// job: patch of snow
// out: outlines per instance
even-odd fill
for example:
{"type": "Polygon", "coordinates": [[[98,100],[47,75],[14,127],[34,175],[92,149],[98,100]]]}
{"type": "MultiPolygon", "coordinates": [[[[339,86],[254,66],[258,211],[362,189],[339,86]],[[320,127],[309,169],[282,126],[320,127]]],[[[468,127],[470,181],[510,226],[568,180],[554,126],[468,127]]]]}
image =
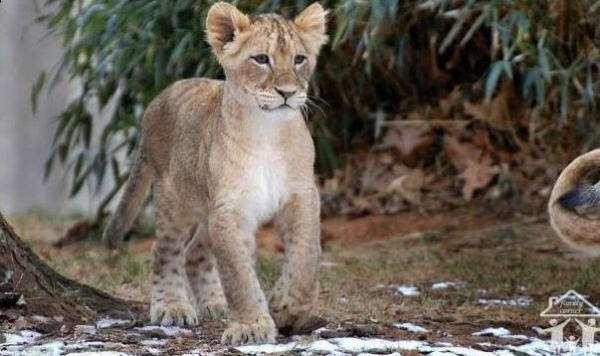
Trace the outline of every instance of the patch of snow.
{"type": "Polygon", "coordinates": [[[85,352],[69,353],[65,355],[68,356],[128,356],[128,354],[127,353],[112,351],[99,351],[101,352],[95,351],[91,351],[93,352],[85,352]]]}
{"type": "Polygon", "coordinates": [[[158,331],[163,333],[168,336],[192,336],[193,332],[190,330],[175,326],[165,326],[147,325],[149,326],[138,327],[134,329],[143,332],[154,332],[158,331]]]}
{"type": "Polygon", "coordinates": [[[502,338],[527,338],[529,342],[521,346],[501,345],[495,345],[491,343],[479,343],[483,346],[499,348],[493,352],[488,352],[466,347],[455,346],[448,343],[436,343],[432,344],[424,341],[407,340],[395,341],[374,338],[368,339],[347,337],[313,341],[306,344],[299,342],[292,342],[284,344],[250,345],[237,347],[238,351],[247,354],[265,354],[298,353],[303,356],[318,354],[336,355],[355,354],[361,355],[378,354],[398,355],[403,351],[413,351],[427,354],[431,356],[453,355],[468,356],[484,356],[488,355],[503,356],[511,356],[517,354],[536,356],[541,355],[556,355],[568,353],[569,355],[580,356],[595,354],[600,354],[600,343],[586,348],[563,344],[558,347],[550,342],[534,338],[530,338],[520,335],[513,335],[506,328],[488,328],[473,335],[492,335],[502,338]]]}
{"type": "Polygon", "coordinates": [[[531,338],[527,336],[523,335],[513,335],[511,331],[507,329],[502,327],[496,328],[491,327],[481,331],[473,333],[472,335],[477,336],[492,336],[500,338],[508,339],[512,339],[531,340],[531,338]]]}
{"type": "Polygon", "coordinates": [[[558,345],[547,341],[536,339],[532,339],[531,343],[526,344],[519,346],[509,346],[508,348],[511,350],[529,355],[538,355],[543,353],[560,355],[567,354],[574,356],[581,356],[596,355],[600,354],[600,344],[598,343],[585,347],[578,346],[572,343],[566,342],[558,345]]]}
{"type": "Polygon", "coordinates": [[[152,355],[159,355],[164,353],[164,351],[163,350],[151,347],[146,347],[145,350],[148,353],[152,355]]]}
{"type": "Polygon", "coordinates": [[[432,284],[431,288],[435,290],[447,289],[453,287],[460,287],[464,284],[463,283],[451,282],[440,282],[432,284]]]}
{"type": "Polygon", "coordinates": [[[482,343],[477,343],[477,345],[485,347],[494,347],[496,346],[492,343],[488,342],[480,342],[482,343]]]}
{"type": "Polygon", "coordinates": [[[11,356],[18,355],[22,354],[22,350],[25,348],[23,346],[19,346],[11,345],[12,346],[7,346],[1,347],[0,345],[0,355],[3,356],[11,356]]]}
{"type": "Polygon", "coordinates": [[[124,344],[116,342],[87,341],[82,342],[78,342],[70,344],[64,345],[65,352],[99,352],[102,350],[111,351],[109,350],[126,346],[124,344]]]}
{"type": "MultiPolygon", "coordinates": [[[[514,353],[512,351],[506,350],[496,350],[494,353],[494,355],[499,356],[514,356],[514,353]]],[[[490,346],[496,346],[494,345],[487,345],[490,346]]]]}
{"type": "Polygon", "coordinates": [[[415,285],[392,285],[389,287],[395,290],[397,294],[400,294],[404,296],[412,297],[420,295],[420,293],[415,285]]]}
{"type": "Polygon", "coordinates": [[[450,355],[471,356],[484,356],[493,355],[493,353],[477,350],[470,348],[462,347],[458,347],[446,347],[438,349],[428,354],[429,356],[444,355],[450,355]]]}
{"type": "Polygon", "coordinates": [[[577,354],[577,347],[570,347],[567,343],[559,344],[553,344],[552,342],[536,339],[532,339],[532,342],[523,345],[517,346],[505,346],[506,349],[519,353],[529,355],[557,355],[568,354],[573,356],[577,354]]]}
{"type": "Polygon", "coordinates": [[[347,337],[345,338],[337,338],[329,340],[331,342],[335,344],[340,348],[342,352],[359,353],[369,352],[372,353],[377,353],[390,352],[400,350],[414,350],[425,343],[418,341],[393,341],[381,339],[366,339],[347,337]]]}
{"type": "Polygon", "coordinates": [[[327,340],[317,340],[309,345],[304,351],[308,352],[309,353],[328,353],[326,354],[334,353],[338,352],[338,347],[334,344],[330,342],[327,340]]]}
{"type": "Polygon", "coordinates": [[[70,344],[69,344],[64,348],[67,350],[79,350],[100,349],[108,347],[106,346],[108,345],[104,342],[98,341],[90,341],[86,342],[78,342],[70,344]]]}
{"type": "Polygon", "coordinates": [[[119,319],[104,318],[99,320],[96,323],[96,327],[101,329],[105,328],[109,328],[114,326],[118,326],[125,325],[130,323],[131,322],[127,320],[119,319]]]}
{"type": "Polygon", "coordinates": [[[434,346],[446,347],[450,347],[453,346],[451,343],[447,342],[438,342],[434,343],[434,346]]]}
{"type": "Polygon", "coordinates": [[[389,354],[399,350],[415,350],[419,347],[425,344],[420,341],[392,341],[381,339],[364,339],[358,338],[347,337],[343,338],[337,338],[326,340],[318,340],[306,345],[302,345],[294,342],[282,344],[249,345],[236,347],[236,350],[246,354],[251,354],[255,355],[262,354],[283,353],[295,351],[300,351],[304,354],[321,354],[338,355],[350,353],[356,354],[365,353],[375,353],[380,354],[385,353],[389,354]]]}
{"type": "Polygon", "coordinates": [[[416,350],[425,345],[426,345],[426,343],[421,341],[407,340],[404,340],[400,341],[395,341],[396,345],[399,350],[416,350]]]}
{"type": "Polygon", "coordinates": [[[511,335],[511,331],[507,329],[502,327],[496,328],[491,327],[481,331],[473,333],[472,335],[477,336],[486,336],[505,337],[511,335]]]}
{"type": "Polygon", "coordinates": [[[4,334],[6,341],[0,344],[0,346],[4,346],[24,344],[29,344],[33,343],[37,339],[43,335],[35,331],[27,330],[22,330],[17,334],[12,334],[8,333],[4,334]]]}
{"type": "Polygon", "coordinates": [[[252,345],[248,345],[236,347],[235,349],[245,354],[250,354],[254,355],[261,354],[267,354],[278,353],[291,352],[297,344],[294,342],[284,344],[272,344],[252,345]]]}
{"type": "Polygon", "coordinates": [[[401,329],[406,330],[410,332],[417,333],[426,333],[430,331],[418,325],[417,325],[407,322],[403,323],[398,323],[394,324],[395,327],[401,329]]]}
{"type": "Polygon", "coordinates": [[[139,343],[146,346],[154,346],[152,347],[160,346],[164,346],[167,344],[167,340],[154,338],[153,339],[143,340],[139,343]]]}
{"type": "Polygon", "coordinates": [[[507,300],[497,299],[487,299],[481,298],[478,300],[478,304],[486,305],[491,306],[507,306],[526,307],[530,306],[533,301],[531,297],[515,297],[517,298],[507,300]]]}
{"type": "Polygon", "coordinates": [[[332,339],[331,342],[337,345],[341,350],[341,351],[353,353],[374,352],[382,353],[383,352],[390,352],[396,350],[396,343],[392,341],[380,339],[364,339],[348,337],[340,338],[332,339]]]}
{"type": "Polygon", "coordinates": [[[56,341],[47,343],[39,345],[31,346],[24,349],[21,354],[24,355],[58,355],[62,354],[62,349],[65,344],[61,341],[56,341]]]}
{"type": "Polygon", "coordinates": [[[325,332],[330,331],[327,327],[321,327],[313,331],[314,334],[319,335],[325,332]]]}
{"type": "Polygon", "coordinates": [[[180,356],[215,356],[219,355],[219,356],[223,354],[223,352],[219,353],[212,352],[208,352],[198,349],[193,349],[195,350],[188,351],[180,356]]]}

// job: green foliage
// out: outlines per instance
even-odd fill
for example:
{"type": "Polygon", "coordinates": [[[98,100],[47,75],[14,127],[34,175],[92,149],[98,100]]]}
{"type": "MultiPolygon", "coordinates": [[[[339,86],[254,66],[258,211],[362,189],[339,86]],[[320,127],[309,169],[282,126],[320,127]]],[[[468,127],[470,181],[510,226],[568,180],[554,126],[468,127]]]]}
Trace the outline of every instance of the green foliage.
{"type": "MultiPolygon", "coordinates": [[[[526,104],[547,110],[549,121],[557,117],[561,125],[567,123],[575,106],[583,108],[586,117],[595,112],[600,74],[596,19],[599,14],[600,0],[467,0],[461,1],[439,0],[329,0],[322,3],[332,10],[330,45],[324,49],[313,87],[313,100],[320,104],[314,112],[312,122],[318,156],[318,168],[322,174],[329,175],[342,164],[345,154],[374,143],[380,117],[390,117],[417,103],[434,103],[457,86],[481,82],[485,99],[492,99],[502,81],[512,81],[526,104]]],[[[109,171],[118,185],[104,198],[100,211],[110,201],[127,176],[129,167],[115,158],[120,155],[130,157],[138,139],[137,125],[146,106],[165,87],[178,79],[196,76],[221,77],[222,73],[204,39],[204,19],[212,0],[48,0],[50,13],[39,19],[63,39],[65,54],[51,81],[44,72],[32,87],[32,107],[36,109],[36,98],[45,85],[52,85],[62,76],[80,81],[82,90],[58,118],[53,146],[46,168],[47,174],[52,171],[56,161],[67,165],[72,182],[72,195],[76,195],[87,184],[100,189],[109,171]],[[107,126],[101,127],[90,112],[90,102],[97,102],[100,109],[116,104],[107,126]]],[[[279,12],[291,17],[308,4],[309,0],[267,0],[263,1],[240,1],[236,4],[248,12],[279,12]]]]}

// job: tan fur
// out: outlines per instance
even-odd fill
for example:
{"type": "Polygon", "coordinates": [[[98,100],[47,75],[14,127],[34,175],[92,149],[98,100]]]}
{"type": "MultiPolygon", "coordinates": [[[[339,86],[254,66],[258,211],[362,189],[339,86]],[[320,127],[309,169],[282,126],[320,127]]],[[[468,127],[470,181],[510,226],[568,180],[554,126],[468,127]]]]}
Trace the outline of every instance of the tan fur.
{"type": "Polygon", "coordinates": [[[600,148],[580,156],[568,165],[563,171],[556,182],[552,191],[548,206],[548,210],[552,227],[561,238],[561,239],[574,248],[593,255],[600,255],[600,220],[594,220],[579,215],[575,212],[562,207],[558,200],[566,193],[581,183],[583,179],[591,170],[600,167],[600,148]]]}
{"type": "Polygon", "coordinates": [[[320,255],[319,196],[314,177],[314,146],[301,112],[306,102],[308,86],[320,48],[326,41],[325,29],[326,11],[318,4],[311,5],[294,20],[288,20],[274,14],[247,17],[230,4],[219,2],[212,6],[206,19],[207,38],[226,74],[226,81],[191,79],[177,82],[160,94],[147,108],[142,123],[138,157],[119,207],[105,231],[104,240],[115,247],[130,227],[151,184],[156,207],[157,238],[152,269],[151,322],[166,325],[193,325],[204,317],[219,317],[229,312],[231,320],[223,335],[223,343],[231,344],[273,342],[279,328],[301,329],[311,315],[318,295],[317,273],[320,255]],[[275,220],[285,244],[285,261],[282,273],[268,301],[261,288],[254,269],[255,233],[259,226],[271,219],[275,220]],[[256,55],[268,54],[269,65],[259,63],[256,55]],[[306,60],[296,64],[299,55],[306,60]]]}

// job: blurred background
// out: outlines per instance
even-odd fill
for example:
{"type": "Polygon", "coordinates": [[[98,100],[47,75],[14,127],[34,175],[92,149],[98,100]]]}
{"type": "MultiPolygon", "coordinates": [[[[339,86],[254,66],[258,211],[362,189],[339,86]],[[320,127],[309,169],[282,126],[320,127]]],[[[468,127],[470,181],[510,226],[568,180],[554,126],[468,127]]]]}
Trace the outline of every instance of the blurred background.
{"type": "Polygon", "coordinates": [[[32,1],[11,1],[0,4],[0,48],[1,57],[0,68],[0,145],[3,155],[0,179],[0,200],[3,211],[10,213],[26,211],[34,207],[40,207],[46,209],[63,209],[67,206],[66,186],[60,177],[56,177],[44,183],[43,167],[52,141],[52,133],[55,128],[52,118],[59,114],[67,102],[69,93],[69,84],[61,83],[52,95],[44,95],[40,100],[40,110],[44,117],[34,117],[30,102],[30,88],[40,71],[59,61],[61,54],[60,40],[55,37],[43,39],[47,31],[43,25],[36,24],[35,19],[39,10],[32,1]]]}
{"type": "MultiPolygon", "coordinates": [[[[315,139],[325,215],[395,214],[405,211],[433,213],[467,205],[499,208],[507,212],[542,211],[553,180],[567,161],[598,144],[597,100],[599,83],[597,1],[539,0],[484,0],[370,1],[322,1],[330,10],[330,44],[324,49],[312,87],[313,103],[309,123],[315,139]]],[[[0,145],[5,153],[0,180],[2,208],[11,213],[37,208],[68,212],[78,211],[99,220],[105,215],[127,176],[138,135],[136,126],[147,104],[160,91],[178,79],[198,76],[223,77],[204,39],[204,18],[211,1],[52,0],[48,1],[7,1],[0,6],[2,57],[0,68],[2,111],[0,145]]],[[[238,6],[248,12],[277,11],[290,16],[306,6],[308,1],[236,1],[238,6]]]]}

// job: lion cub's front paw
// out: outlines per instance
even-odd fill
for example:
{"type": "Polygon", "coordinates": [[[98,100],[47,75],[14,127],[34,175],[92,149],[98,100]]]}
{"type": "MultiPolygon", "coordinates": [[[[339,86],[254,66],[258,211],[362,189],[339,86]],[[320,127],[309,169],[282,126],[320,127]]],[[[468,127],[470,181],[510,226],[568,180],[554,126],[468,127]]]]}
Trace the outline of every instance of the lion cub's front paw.
{"type": "Polygon", "coordinates": [[[236,322],[231,322],[230,324],[224,332],[221,340],[222,344],[227,345],[257,344],[274,343],[277,335],[277,330],[271,316],[259,318],[256,322],[252,323],[236,322]]]}
{"type": "Polygon", "coordinates": [[[173,302],[169,303],[161,302],[152,302],[150,308],[150,318],[152,324],[159,324],[165,326],[169,326],[173,325],[178,326],[194,326],[198,324],[198,320],[196,312],[192,305],[190,303],[180,302],[173,302]]]}
{"type": "Polygon", "coordinates": [[[302,334],[306,334],[326,325],[327,321],[313,313],[314,305],[311,303],[300,305],[286,295],[276,294],[271,296],[270,305],[270,312],[279,330],[283,335],[302,334]]]}

